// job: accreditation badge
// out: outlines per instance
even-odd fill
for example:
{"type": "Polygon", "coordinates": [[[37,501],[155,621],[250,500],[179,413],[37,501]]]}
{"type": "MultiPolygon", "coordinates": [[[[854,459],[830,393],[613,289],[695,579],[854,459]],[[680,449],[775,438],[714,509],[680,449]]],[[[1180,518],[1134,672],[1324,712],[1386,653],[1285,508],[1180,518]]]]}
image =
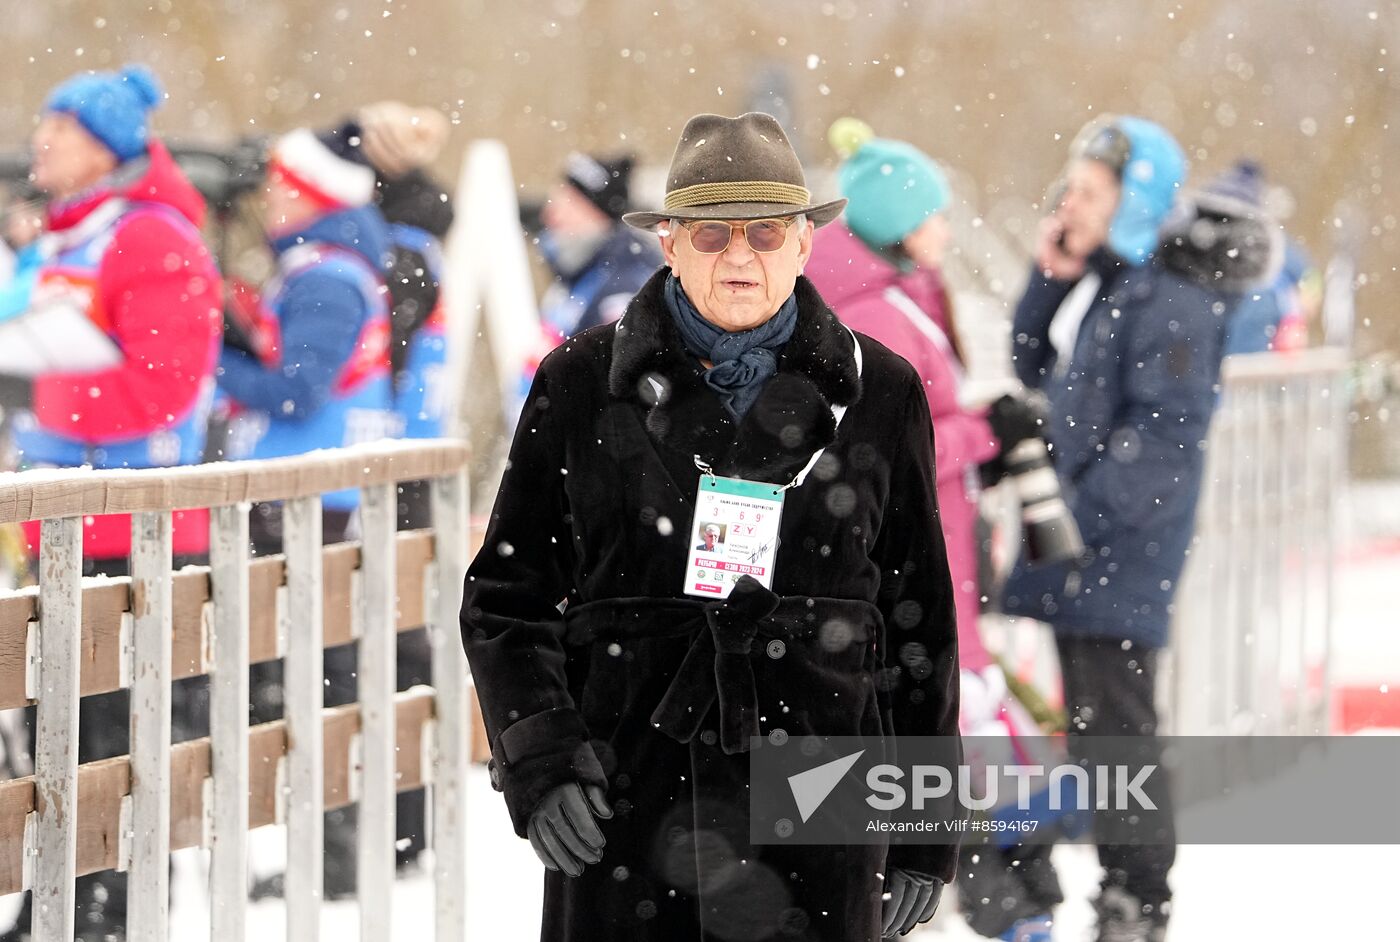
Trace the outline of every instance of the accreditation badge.
{"type": "Polygon", "coordinates": [[[779,485],[702,473],[694,505],[696,509],[691,528],[684,594],[709,598],[727,598],[735,583],[744,575],[751,576],[771,590],[785,488],[779,485]]]}

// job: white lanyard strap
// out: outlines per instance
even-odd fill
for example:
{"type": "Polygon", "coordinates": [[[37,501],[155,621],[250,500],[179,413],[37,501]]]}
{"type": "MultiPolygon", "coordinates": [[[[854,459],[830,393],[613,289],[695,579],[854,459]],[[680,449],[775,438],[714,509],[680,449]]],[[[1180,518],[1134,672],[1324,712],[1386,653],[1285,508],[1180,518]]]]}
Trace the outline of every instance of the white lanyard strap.
{"type": "MultiPolygon", "coordinates": [[[[824,452],[825,447],[814,452],[804,467],[787,487],[800,487],[809,473],[815,466],[824,452]]],[[[850,333],[853,345],[857,379],[861,377],[863,369],[863,357],[859,341],[854,332],[847,325],[842,325],[850,333]]],[[[831,409],[837,431],[846,411],[846,406],[833,404],[831,409]]]]}

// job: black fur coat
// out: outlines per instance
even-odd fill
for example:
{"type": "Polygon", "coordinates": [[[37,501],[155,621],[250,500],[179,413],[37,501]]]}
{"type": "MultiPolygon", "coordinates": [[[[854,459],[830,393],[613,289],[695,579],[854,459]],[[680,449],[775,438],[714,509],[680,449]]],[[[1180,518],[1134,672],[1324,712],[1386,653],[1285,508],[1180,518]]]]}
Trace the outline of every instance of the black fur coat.
{"type": "Polygon", "coordinates": [[[603,860],[576,879],[547,873],[543,938],[554,940],[695,940],[705,938],[872,940],[878,938],[882,872],[891,865],[953,878],[955,846],[754,846],[748,831],[748,737],[770,735],[957,735],[958,674],[953,602],[934,489],[932,427],[924,393],[912,367],[878,343],[859,335],[864,365],[858,375],[852,339],[807,280],[798,281],[799,321],[773,375],[742,422],[734,423],[683,348],[662,296],[665,268],[638,293],[620,323],[585,331],[543,360],[525,405],[483,546],[468,571],[462,613],[463,636],[492,744],[493,772],[519,834],[545,792],[570,779],[605,786],[616,814],[601,824],[607,841],[603,860]],[[700,456],[720,474],[786,484],[822,446],[827,449],[802,486],[787,491],[772,592],[746,577],[724,604],[686,597],[682,591],[700,456]],[[849,407],[837,429],[831,404],[849,407]]]}

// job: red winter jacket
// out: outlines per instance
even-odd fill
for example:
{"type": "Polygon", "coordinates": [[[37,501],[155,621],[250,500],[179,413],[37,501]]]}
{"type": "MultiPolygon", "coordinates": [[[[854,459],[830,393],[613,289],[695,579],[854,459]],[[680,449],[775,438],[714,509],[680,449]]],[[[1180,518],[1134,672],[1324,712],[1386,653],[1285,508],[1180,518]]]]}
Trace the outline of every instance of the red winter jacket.
{"type": "MultiPolygon", "coordinates": [[[[148,168],[132,183],[87,194],[80,200],[51,206],[46,229],[56,233],[76,227],[108,199],[124,198],[130,206],[118,219],[97,269],[96,312],[123,356],[121,364],[93,372],[43,374],[35,379],[32,405],[40,426],[95,447],[137,439],[169,428],[188,417],[200,394],[212,382],[221,332],[222,282],[214,260],[196,231],[176,224],[163,213],[140,210],[158,203],[175,210],[197,229],[205,217],[205,202],[159,141],[150,142],[148,168]]],[[[130,520],[126,514],[87,518],[84,533],[85,556],[103,559],[118,558],[129,554],[130,520]]],[[[200,554],[208,551],[207,511],[177,513],[173,533],[176,554],[200,554]]],[[[26,530],[32,547],[37,547],[37,524],[26,530]]]]}

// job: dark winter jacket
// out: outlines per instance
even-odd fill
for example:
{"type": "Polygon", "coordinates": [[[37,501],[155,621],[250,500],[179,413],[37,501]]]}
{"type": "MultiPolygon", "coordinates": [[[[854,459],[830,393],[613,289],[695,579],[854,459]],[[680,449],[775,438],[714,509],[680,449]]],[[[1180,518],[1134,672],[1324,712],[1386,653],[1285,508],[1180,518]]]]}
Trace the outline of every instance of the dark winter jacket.
{"type": "Polygon", "coordinates": [[[654,239],[647,237],[619,223],[583,266],[573,271],[561,271],[548,248],[547,237],[542,242],[545,256],[558,278],[541,301],[541,316],[546,327],[560,340],[592,327],[611,322],[620,316],[627,303],[648,279],[662,261],[654,239]]]}
{"type": "MultiPolygon", "coordinates": [[[[742,421],[735,423],[686,353],[663,300],[664,268],[637,294],[620,323],[587,331],[544,358],[528,395],[484,544],[467,573],[461,628],[492,745],[494,773],[519,834],[543,794],[575,779],[604,786],[617,814],[601,824],[608,842],[602,862],[577,879],[547,873],[545,939],[700,939],[702,917],[711,931],[728,919],[776,933],[779,920],[801,919],[811,939],[875,939],[885,846],[791,848],[748,843],[748,738],[783,730],[789,735],[957,735],[957,653],[953,603],[931,465],[933,446],[928,404],[913,368],[877,342],[860,335],[864,370],[857,376],[852,338],[805,279],[798,279],[799,320],[776,373],[742,421]],[[720,474],[786,484],[823,445],[827,449],[804,484],[787,492],[772,592],[745,576],[725,603],[682,595],[700,456],[720,474]],[[849,406],[837,429],[831,404],[849,406]]],[[[948,846],[900,846],[889,851],[888,864],[952,878],[956,851],[948,846]]]]}
{"type": "Polygon", "coordinates": [[[1275,240],[1262,219],[1221,217],[1209,207],[1188,200],[1164,229],[1162,245],[1146,265],[1132,267],[1104,249],[1089,260],[1103,281],[1081,324],[1073,351],[1056,352],[1048,336],[1051,320],[1076,283],[1047,279],[1035,270],[1013,319],[1014,363],[1021,381],[1049,395],[1051,422],[1048,435],[1061,485],[1087,546],[1085,563],[1029,568],[1019,561],[1003,592],[1004,610],[1050,622],[1058,633],[1116,638],[1153,648],[1166,644],[1173,600],[1191,539],[1228,316],[1239,295],[1268,271],[1275,240]],[[1057,358],[1069,355],[1068,367],[1057,375],[1057,358]]]}

